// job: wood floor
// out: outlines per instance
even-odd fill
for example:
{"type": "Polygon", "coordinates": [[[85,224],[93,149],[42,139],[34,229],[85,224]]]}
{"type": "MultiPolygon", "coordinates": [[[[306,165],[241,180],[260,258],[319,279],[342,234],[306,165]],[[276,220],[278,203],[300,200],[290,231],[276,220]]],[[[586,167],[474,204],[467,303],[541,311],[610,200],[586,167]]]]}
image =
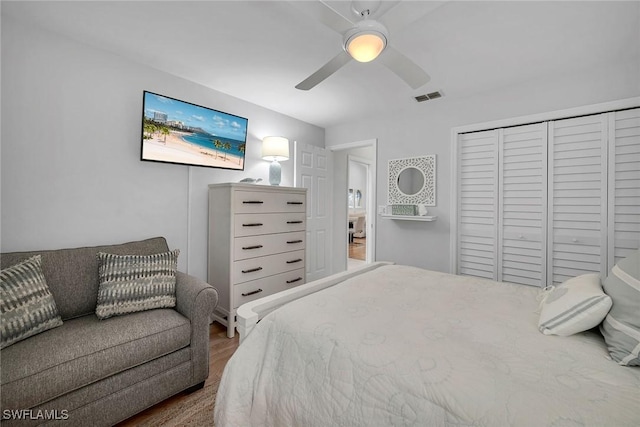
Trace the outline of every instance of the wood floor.
{"type": "MultiPolygon", "coordinates": [[[[238,347],[239,343],[239,336],[236,332],[235,338],[230,339],[226,337],[226,327],[214,321],[210,327],[210,353],[209,376],[206,382],[219,380],[228,361],[238,347]]],[[[156,413],[178,403],[187,396],[185,393],[180,393],[122,422],[118,426],[134,427],[140,424],[147,419],[152,417],[156,413]]]]}
{"type": "Polygon", "coordinates": [[[353,243],[349,243],[349,253],[348,257],[351,258],[361,260],[366,260],[366,238],[354,238],[353,243]]]}

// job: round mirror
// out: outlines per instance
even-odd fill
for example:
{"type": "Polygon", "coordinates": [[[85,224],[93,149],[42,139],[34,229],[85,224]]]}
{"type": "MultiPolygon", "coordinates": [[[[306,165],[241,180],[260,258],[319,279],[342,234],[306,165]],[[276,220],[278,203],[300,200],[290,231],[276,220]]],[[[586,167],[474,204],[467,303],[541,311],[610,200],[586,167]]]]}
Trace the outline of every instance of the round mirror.
{"type": "Polygon", "coordinates": [[[422,172],[418,169],[413,167],[408,167],[400,172],[398,176],[398,180],[397,184],[401,192],[407,195],[414,195],[421,191],[424,185],[424,176],[422,172]]]}

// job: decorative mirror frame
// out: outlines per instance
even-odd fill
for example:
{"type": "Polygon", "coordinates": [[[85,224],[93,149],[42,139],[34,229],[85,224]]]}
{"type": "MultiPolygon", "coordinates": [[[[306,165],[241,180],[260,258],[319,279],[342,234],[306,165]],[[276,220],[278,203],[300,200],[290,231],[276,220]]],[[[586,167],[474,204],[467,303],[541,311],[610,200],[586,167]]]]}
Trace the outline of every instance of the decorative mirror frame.
{"type": "Polygon", "coordinates": [[[434,154],[425,156],[399,159],[392,159],[388,161],[388,205],[401,204],[422,204],[428,206],[436,206],[436,158],[434,154]],[[412,195],[408,195],[402,192],[398,185],[398,179],[401,172],[408,168],[415,168],[422,172],[424,179],[424,184],[421,190],[412,195]]]}

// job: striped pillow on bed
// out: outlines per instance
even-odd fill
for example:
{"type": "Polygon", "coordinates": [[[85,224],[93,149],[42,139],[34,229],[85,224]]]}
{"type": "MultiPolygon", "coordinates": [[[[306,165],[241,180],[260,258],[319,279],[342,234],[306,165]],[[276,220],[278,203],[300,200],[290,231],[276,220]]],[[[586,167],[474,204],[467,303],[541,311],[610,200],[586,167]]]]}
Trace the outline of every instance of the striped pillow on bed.
{"type": "Polygon", "coordinates": [[[552,335],[567,336],[593,328],[602,322],[612,306],[612,299],[604,293],[597,273],[578,276],[570,279],[556,287],[547,288],[545,297],[541,304],[541,313],[538,326],[540,331],[546,335],[552,335]]]}
{"type": "Polygon", "coordinates": [[[611,310],[600,327],[611,357],[622,366],[640,366],[640,251],[637,250],[614,266],[604,284],[604,290],[613,299],[613,305],[611,310]]]}

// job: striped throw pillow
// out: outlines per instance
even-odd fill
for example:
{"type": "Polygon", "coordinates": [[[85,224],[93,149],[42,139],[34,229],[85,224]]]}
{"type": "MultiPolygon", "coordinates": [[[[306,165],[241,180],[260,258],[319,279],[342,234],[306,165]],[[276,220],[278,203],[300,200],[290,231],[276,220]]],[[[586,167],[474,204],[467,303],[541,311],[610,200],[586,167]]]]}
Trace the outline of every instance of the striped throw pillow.
{"type": "Polygon", "coordinates": [[[175,287],[176,281],[177,259],[180,251],[176,249],[169,252],[150,255],[115,255],[101,252],[97,254],[99,262],[99,285],[96,312],[97,318],[104,319],[119,315],[159,308],[175,307],[176,303],[176,292],[175,287]]]}
{"type": "Polygon", "coordinates": [[[0,272],[0,289],[1,339],[0,348],[5,348],[19,341],[63,324],[53,297],[47,285],[41,266],[41,255],[36,255],[20,263],[10,267],[0,272]]]}
{"type": "Polygon", "coordinates": [[[593,328],[602,322],[612,306],[612,299],[604,293],[597,273],[578,276],[570,279],[558,286],[549,290],[541,305],[541,313],[538,326],[540,331],[546,335],[552,335],[567,336],[593,328]]]}
{"type": "Polygon", "coordinates": [[[611,311],[606,317],[600,328],[611,356],[619,364],[625,366],[640,366],[640,250],[636,250],[628,257],[620,261],[613,267],[604,284],[604,290],[613,299],[613,305],[611,311]]]}

